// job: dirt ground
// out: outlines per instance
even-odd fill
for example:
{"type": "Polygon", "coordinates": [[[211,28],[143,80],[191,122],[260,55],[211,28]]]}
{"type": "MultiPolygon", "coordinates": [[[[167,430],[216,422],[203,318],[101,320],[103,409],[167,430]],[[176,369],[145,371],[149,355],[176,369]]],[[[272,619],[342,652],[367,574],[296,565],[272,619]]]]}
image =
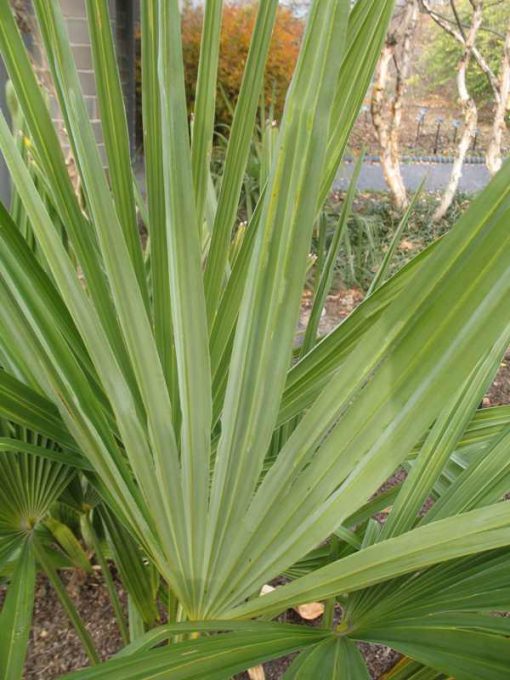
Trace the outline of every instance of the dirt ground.
{"type": "Polygon", "coordinates": [[[504,361],[501,364],[500,369],[484,401],[484,407],[500,405],[510,404],[510,349],[506,354],[504,361]]]}
{"type": "MultiPolygon", "coordinates": [[[[403,157],[436,156],[452,156],[456,154],[458,141],[463,130],[462,115],[458,107],[446,96],[437,93],[433,95],[428,94],[415,99],[411,93],[405,98],[400,135],[400,150],[403,157]],[[417,117],[424,108],[428,109],[423,123],[418,126],[417,117]]],[[[350,139],[350,149],[358,154],[363,149],[367,155],[378,155],[381,151],[369,112],[365,109],[357,120],[350,139]]],[[[469,148],[468,157],[483,156],[488,147],[492,133],[492,124],[490,112],[481,112],[477,134],[469,148]]],[[[510,150],[510,132],[505,130],[501,152],[506,156],[510,150]]]]}
{"type": "MultiPolygon", "coordinates": [[[[53,589],[44,576],[39,575],[37,581],[35,603],[28,658],[26,663],[24,680],[52,680],[67,672],[86,666],[88,661],[81,644],[64,611],[53,589]]],[[[102,658],[107,659],[121,648],[121,640],[112,609],[100,572],[96,571],[89,575],[82,574],[79,579],[65,571],[60,573],[75,604],[102,658]]],[[[125,593],[119,588],[121,598],[125,603],[125,593]]]]}

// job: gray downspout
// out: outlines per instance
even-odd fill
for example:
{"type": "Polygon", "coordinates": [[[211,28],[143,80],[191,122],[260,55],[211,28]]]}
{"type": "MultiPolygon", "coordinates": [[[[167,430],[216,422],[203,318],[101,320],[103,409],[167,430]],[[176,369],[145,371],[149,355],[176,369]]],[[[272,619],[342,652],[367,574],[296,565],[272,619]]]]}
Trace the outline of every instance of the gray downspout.
{"type": "MultiPolygon", "coordinates": [[[[0,153],[0,201],[7,206],[9,205],[10,197],[10,181],[9,174],[3,157],[0,153]]],[[[6,101],[6,94],[5,90],[7,81],[8,80],[6,70],[1,59],[0,60],[0,110],[9,123],[9,114],[6,101]]]]}

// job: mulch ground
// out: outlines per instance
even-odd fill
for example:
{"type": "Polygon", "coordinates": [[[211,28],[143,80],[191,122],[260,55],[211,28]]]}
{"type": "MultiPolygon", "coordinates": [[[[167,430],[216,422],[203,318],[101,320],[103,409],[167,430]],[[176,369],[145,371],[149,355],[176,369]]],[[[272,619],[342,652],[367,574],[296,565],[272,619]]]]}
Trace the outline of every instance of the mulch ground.
{"type": "Polygon", "coordinates": [[[484,407],[510,404],[510,349],[506,355],[504,360],[501,364],[499,371],[484,401],[484,407]]]}
{"type": "MultiPolygon", "coordinates": [[[[52,680],[67,672],[86,666],[88,662],[85,652],[53,589],[44,576],[39,575],[37,581],[35,603],[29,649],[24,676],[25,680],[52,680]]],[[[62,571],[60,575],[84,622],[102,659],[106,660],[121,648],[121,640],[107,592],[100,572],[96,571],[90,574],[79,574],[62,571]]],[[[125,593],[119,588],[121,600],[125,601],[125,593]]]]}

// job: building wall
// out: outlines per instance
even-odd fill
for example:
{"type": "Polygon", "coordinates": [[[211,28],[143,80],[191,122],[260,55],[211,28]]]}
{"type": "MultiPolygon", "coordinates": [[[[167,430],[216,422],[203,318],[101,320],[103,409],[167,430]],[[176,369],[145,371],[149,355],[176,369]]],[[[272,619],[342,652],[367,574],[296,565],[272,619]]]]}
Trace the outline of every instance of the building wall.
{"type": "MultiPolygon", "coordinates": [[[[72,49],[76,63],[86,105],[99,148],[106,165],[106,158],[101,127],[99,105],[97,96],[91,48],[88,30],[85,0],[60,0],[67,27],[72,49]]],[[[132,140],[134,132],[134,47],[133,24],[133,0],[109,0],[109,6],[122,83],[125,95],[129,129],[132,140]]],[[[69,147],[64,132],[65,124],[56,97],[52,91],[51,82],[43,51],[36,38],[33,42],[34,59],[39,71],[39,75],[42,81],[48,84],[51,111],[53,119],[61,130],[64,149],[67,151],[69,147]]]]}

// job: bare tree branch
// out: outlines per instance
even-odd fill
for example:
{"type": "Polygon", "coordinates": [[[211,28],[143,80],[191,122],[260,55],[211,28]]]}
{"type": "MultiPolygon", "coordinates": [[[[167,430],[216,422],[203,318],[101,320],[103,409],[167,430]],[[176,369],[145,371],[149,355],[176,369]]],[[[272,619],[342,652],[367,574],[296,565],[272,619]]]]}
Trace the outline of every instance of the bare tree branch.
{"type": "Polygon", "coordinates": [[[450,4],[458,29],[461,34],[463,38],[464,42],[466,42],[466,35],[461,21],[455,4],[455,0],[450,0],[450,4]]]}
{"type": "MultiPolygon", "coordinates": [[[[420,0],[421,7],[433,18],[437,18],[448,24],[455,26],[458,26],[458,22],[432,8],[427,0],[420,0]],[[435,17],[432,17],[433,13],[435,17]]],[[[499,41],[500,39],[503,43],[505,39],[505,34],[489,26],[482,25],[479,30],[481,32],[492,33],[499,41]]],[[[505,0],[499,0],[489,5],[484,5],[485,9],[488,9],[507,1],[505,0]]],[[[469,25],[461,21],[461,25],[463,29],[469,29],[469,25]]]]}
{"type": "MultiPolygon", "coordinates": [[[[486,164],[491,174],[495,174],[502,166],[501,152],[503,137],[506,127],[505,116],[510,107],[510,21],[506,33],[503,37],[505,39],[498,78],[494,73],[487,62],[473,42],[471,52],[478,65],[488,78],[495,99],[494,115],[491,136],[486,155],[486,164]]],[[[452,27],[453,22],[436,11],[430,5],[429,0],[420,0],[422,7],[436,23],[466,49],[467,43],[459,31],[452,27]]],[[[490,8],[502,3],[498,0],[490,4],[490,8]]],[[[450,0],[453,8],[455,7],[454,0],[450,0]]]]}
{"type": "MultiPolygon", "coordinates": [[[[439,26],[465,48],[466,44],[465,34],[460,32],[452,27],[453,22],[435,11],[430,5],[429,0],[421,0],[422,6],[436,24],[439,26]]],[[[473,44],[472,51],[472,55],[475,59],[479,67],[486,76],[490,86],[496,99],[499,100],[499,81],[486,60],[477,47],[473,44]]],[[[503,34],[501,37],[504,38],[503,34]]]]}

